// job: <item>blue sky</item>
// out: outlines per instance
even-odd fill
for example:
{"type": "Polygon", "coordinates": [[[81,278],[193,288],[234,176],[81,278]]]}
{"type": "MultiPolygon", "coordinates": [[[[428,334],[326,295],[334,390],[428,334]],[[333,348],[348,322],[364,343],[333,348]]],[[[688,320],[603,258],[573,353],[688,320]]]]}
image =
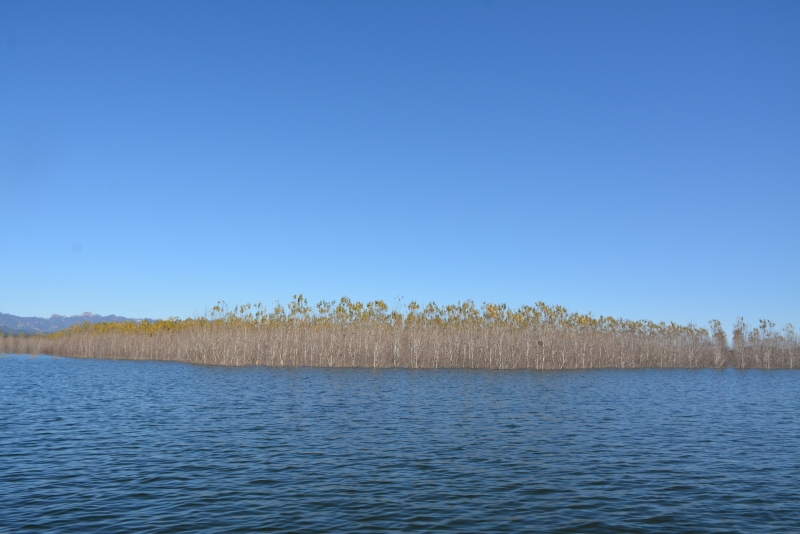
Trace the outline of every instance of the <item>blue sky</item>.
{"type": "Polygon", "coordinates": [[[144,317],[188,316],[203,312],[221,298],[233,303],[283,300],[300,291],[314,301],[341,297],[449,303],[469,298],[515,305],[543,301],[594,314],[701,323],[719,317],[729,329],[737,315],[800,324],[800,2],[11,2],[0,2],[0,311],[20,315],[96,313],[144,317]]]}

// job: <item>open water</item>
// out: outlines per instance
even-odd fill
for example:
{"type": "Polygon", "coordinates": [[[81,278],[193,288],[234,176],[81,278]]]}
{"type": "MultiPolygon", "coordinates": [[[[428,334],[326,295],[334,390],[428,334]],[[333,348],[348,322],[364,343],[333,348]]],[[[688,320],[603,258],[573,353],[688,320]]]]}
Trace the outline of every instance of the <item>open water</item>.
{"type": "Polygon", "coordinates": [[[219,368],[170,363],[7,356],[0,358],[0,532],[245,532],[268,531],[317,532],[349,531],[624,532],[799,532],[800,526],[800,371],[627,370],[544,372],[362,370],[219,368]]]}

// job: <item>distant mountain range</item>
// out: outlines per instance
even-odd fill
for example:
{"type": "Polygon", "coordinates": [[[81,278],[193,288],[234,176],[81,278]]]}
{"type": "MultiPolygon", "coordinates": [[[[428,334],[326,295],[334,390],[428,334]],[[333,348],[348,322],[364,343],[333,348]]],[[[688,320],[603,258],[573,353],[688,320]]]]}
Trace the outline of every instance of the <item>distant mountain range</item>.
{"type": "Polygon", "coordinates": [[[0,313],[0,333],[7,334],[17,334],[24,333],[28,334],[39,333],[47,334],[66,329],[76,324],[87,322],[93,323],[110,322],[140,321],[140,319],[131,319],[114,315],[103,316],[87,312],[80,315],[69,316],[65,316],[54,314],[50,318],[30,317],[21,317],[8,314],[0,313]]]}

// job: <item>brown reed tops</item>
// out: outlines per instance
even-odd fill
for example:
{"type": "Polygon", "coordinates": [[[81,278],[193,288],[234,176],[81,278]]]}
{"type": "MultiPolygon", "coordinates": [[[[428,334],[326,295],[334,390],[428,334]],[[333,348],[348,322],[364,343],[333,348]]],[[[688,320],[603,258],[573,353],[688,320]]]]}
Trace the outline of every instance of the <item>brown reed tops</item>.
{"type": "Polygon", "coordinates": [[[185,319],[173,318],[152,321],[103,323],[82,323],[50,336],[54,337],[81,332],[101,333],[110,332],[151,334],[201,326],[221,325],[258,328],[292,325],[315,326],[323,325],[382,326],[458,327],[473,326],[501,326],[515,328],[546,326],[586,332],[626,333],[651,336],[676,335],[695,337],[709,337],[709,331],[691,324],[682,326],[672,322],[635,321],[603,316],[595,317],[591,314],[570,313],[562,306],[549,306],[542,301],[533,306],[524,305],[514,310],[505,304],[484,303],[479,309],[471,299],[451,305],[439,306],[433,301],[423,308],[413,300],[406,306],[407,312],[391,311],[386,303],[380,300],[364,303],[343,296],[339,301],[320,301],[314,310],[308,304],[307,299],[301,294],[295,296],[286,308],[278,302],[271,311],[261,303],[230,307],[220,300],[206,317],[185,319]]]}

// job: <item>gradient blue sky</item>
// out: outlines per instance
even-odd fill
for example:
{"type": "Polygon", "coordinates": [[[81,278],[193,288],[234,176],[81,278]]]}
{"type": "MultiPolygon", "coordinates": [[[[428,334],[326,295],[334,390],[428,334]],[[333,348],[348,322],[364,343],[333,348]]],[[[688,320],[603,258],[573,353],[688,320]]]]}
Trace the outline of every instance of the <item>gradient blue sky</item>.
{"type": "Polygon", "coordinates": [[[446,302],[469,298],[517,305],[542,300],[580,312],[696,323],[719,317],[729,330],[737,315],[800,324],[800,2],[90,2],[0,1],[0,311],[21,315],[96,313],[144,317],[201,314],[220,298],[233,302],[286,300],[301,291],[313,302],[342,296],[446,302]]]}

